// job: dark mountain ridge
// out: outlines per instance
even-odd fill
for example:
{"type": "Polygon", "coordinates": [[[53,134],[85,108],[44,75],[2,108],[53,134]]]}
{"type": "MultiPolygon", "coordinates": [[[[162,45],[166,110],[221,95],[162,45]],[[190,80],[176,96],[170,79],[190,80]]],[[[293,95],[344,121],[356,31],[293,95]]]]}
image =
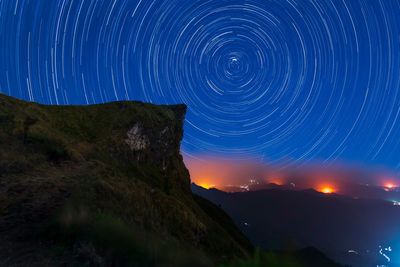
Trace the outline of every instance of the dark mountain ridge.
{"type": "Polygon", "coordinates": [[[253,248],[227,215],[208,201],[192,195],[190,188],[190,177],[180,154],[180,149],[186,105],[158,106],[136,102],[119,102],[90,106],[48,106],[31,103],[0,95],[0,266],[154,266],[160,263],[169,266],[185,266],[189,264],[196,266],[207,266],[248,256],[253,248]]]}
{"type": "Polygon", "coordinates": [[[208,190],[193,184],[191,191],[211,201],[226,211],[234,220],[239,227],[254,244],[264,249],[284,249],[288,247],[299,249],[311,246],[319,249],[335,261],[354,266],[370,267],[379,265],[396,266],[400,263],[396,253],[389,253],[391,260],[390,264],[379,252],[380,247],[390,247],[394,251],[399,250],[397,238],[400,234],[400,208],[385,200],[355,198],[336,194],[324,194],[311,189],[299,191],[280,188],[274,188],[249,192],[226,193],[217,189],[208,190]]]}

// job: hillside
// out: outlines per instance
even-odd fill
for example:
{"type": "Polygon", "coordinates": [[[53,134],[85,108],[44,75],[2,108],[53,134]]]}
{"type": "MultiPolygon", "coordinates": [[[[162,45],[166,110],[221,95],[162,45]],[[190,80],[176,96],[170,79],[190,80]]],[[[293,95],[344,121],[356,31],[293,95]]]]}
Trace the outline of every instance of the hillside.
{"type": "Polygon", "coordinates": [[[185,105],[167,106],[158,106],[135,102],[119,102],[89,106],[48,106],[24,102],[0,94],[0,266],[159,266],[209,266],[248,256],[253,248],[227,215],[207,200],[191,195],[189,174],[180,156],[180,144],[183,133],[183,125],[186,109],[185,105]]]}
{"type": "Polygon", "coordinates": [[[226,211],[233,219],[250,240],[257,246],[267,250],[285,249],[289,246],[299,249],[309,247],[316,247],[329,257],[337,262],[353,266],[373,267],[378,266],[399,266],[400,259],[396,253],[399,248],[398,237],[400,233],[399,227],[400,219],[399,207],[394,205],[390,202],[381,200],[356,198],[334,194],[323,194],[310,189],[301,191],[289,190],[282,188],[274,188],[256,191],[232,193],[228,193],[214,189],[208,190],[192,184],[193,192],[211,201],[226,211]],[[379,253],[381,245],[384,249],[390,246],[393,252],[387,252],[390,262],[379,253]]]}

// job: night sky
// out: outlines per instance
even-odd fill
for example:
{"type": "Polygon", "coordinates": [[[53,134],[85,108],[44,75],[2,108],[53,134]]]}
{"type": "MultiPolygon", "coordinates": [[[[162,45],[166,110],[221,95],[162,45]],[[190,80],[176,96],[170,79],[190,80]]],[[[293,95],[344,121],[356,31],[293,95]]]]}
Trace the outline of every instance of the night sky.
{"type": "Polygon", "coordinates": [[[400,168],[400,0],[241,0],[201,0],[163,0],[0,0],[0,92],[23,99],[50,104],[90,104],[121,100],[137,100],[160,104],[184,103],[189,105],[182,148],[185,157],[201,157],[205,155],[218,155],[228,157],[255,157],[270,163],[353,162],[383,166],[398,173],[400,168]]]}

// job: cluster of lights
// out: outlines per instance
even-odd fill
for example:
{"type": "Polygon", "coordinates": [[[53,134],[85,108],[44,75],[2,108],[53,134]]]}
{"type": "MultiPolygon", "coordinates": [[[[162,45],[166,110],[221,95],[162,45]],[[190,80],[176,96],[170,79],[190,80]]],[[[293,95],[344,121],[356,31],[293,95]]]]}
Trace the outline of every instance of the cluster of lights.
{"type": "Polygon", "coordinates": [[[381,256],[382,254],[382,258],[383,257],[389,262],[391,262],[391,258],[387,255],[389,252],[392,252],[392,248],[390,246],[386,248],[383,248],[381,246],[379,252],[381,256]]]}
{"type": "Polygon", "coordinates": [[[248,184],[241,185],[238,187],[245,191],[250,191],[251,186],[258,185],[261,183],[255,179],[250,179],[248,183],[248,184]]]}
{"type": "MultiPolygon", "coordinates": [[[[379,251],[378,249],[379,255],[380,255],[384,258],[387,263],[389,264],[393,261],[392,260],[390,256],[390,255],[393,251],[392,247],[391,246],[385,247],[379,246],[379,251]]],[[[352,250],[348,250],[349,255],[350,254],[354,254],[358,255],[360,254],[358,251],[354,250],[350,249],[352,250]]],[[[389,265],[383,264],[379,264],[375,266],[378,267],[389,267],[389,265]]],[[[365,251],[368,253],[370,253],[370,251],[368,250],[365,251]]],[[[391,264],[390,266],[392,266],[391,264]]]]}
{"type": "Polygon", "coordinates": [[[397,191],[399,188],[400,187],[392,183],[386,183],[385,185],[384,183],[384,187],[383,185],[385,191],[389,192],[390,191],[397,191]]]}

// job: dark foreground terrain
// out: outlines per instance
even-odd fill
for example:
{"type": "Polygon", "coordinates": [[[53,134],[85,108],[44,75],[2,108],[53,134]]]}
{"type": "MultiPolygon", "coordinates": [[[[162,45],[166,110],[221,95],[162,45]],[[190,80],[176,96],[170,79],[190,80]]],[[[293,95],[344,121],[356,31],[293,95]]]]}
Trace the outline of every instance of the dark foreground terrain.
{"type": "Polygon", "coordinates": [[[337,266],[316,250],[310,249],[294,252],[258,252],[241,233],[230,218],[219,208],[207,200],[191,193],[189,174],[183,163],[180,153],[180,144],[183,132],[182,128],[186,107],[181,105],[173,106],[157,106],[134,102],[120,102],[85,107],[75,106],[47,106],[24,102],[0,94],[0,266],[218,266],[337,266]]]}
{"type": "Polygon", "coordinates": [[[208,199],[225,210],[255,245],[265,249],[303,248],[310,246],[316,247],[338,262],[352,266],[373,267],[379,266],[392,267],[400,266],[400,260],[398,253],[400,246],[400,206],[394,206],[392,202],[375,199],[364,199],[332,194],[324,194],[311,190],[297,191],[279,187],[251,192],[228,193],[213,189],[208,190],[192,184],[192,188],[194,193],[208,199]],[[385,253],[390,259],[385,258],[381,253],[385,253]]]}

